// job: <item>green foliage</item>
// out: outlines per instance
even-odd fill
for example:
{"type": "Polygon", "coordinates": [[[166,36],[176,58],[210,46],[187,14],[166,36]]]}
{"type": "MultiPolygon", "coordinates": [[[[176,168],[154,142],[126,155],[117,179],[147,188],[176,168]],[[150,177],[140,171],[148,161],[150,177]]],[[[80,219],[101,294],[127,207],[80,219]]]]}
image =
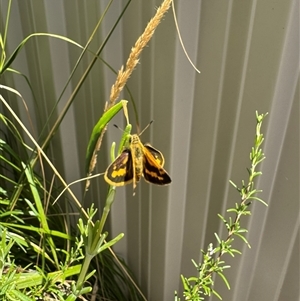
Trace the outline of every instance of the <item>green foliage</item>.
{"type": "MultiPolygon", "coordinates": [[[[83,295],[90,296],[92,282],[99,286],[100,298],[120,300],[140,300],[145,299],[137,287],[130,272],[126,268],[126,264],[109,249],[123,237],[122,232],[116,237],[107,241],[108,233],[103,231],[115,196],[115,187],[109,188],[100,220],[96,220],[96,211],[93,205],[85,211],[80,202],[70,193],[74,199],[65,198],[62,206],[52,203],[61,193],[62,187],[45,176],[42,161],[46,161],[64,186],[68,187],[44,152],[45,148],[52,140],[63,119],[73,102],[75,97],[96,61],[101,60],[99,56],[128,6],[130,0],[125,5],[123,10],[80,79],[62,112],[45,138],[38,144],[1,95],[0,99],[10,111],[14,119],[10,120],[7,116],[0,114],[0,121],[5,129],[5,135],[0,140],[0,166],[2,171],[0,177],[0,299],[5,301],[12,300],[65,300],[72,301],[83,295]],[[70,202],[76,202],[81,214],[77,224],[79,232],[71,226],[68,213],[70,202]],[[35,145],[35,150],[27,145],[23,136],[19,131],[20,126],[35,145]]],[[[265,158],[260,148],[264,137],[260,134],[261,124],[265,115],[257,115],[257,124],[255,144],[250,155],[251,164],[247,185],[243,181],[241,188],[231,182],[241,196],[241,202],[227,211],[236,214],[234,219],[218,215],[228,230],[228,238],[222,239],[216,234],[217,246],[210,244],[205,252],[202,249],[203,261],[200,265],[193,261],[198,276],[187,278],[181,275],[185,300],[204,300],[204,296],[214,294],[221,298],[213,288],[212,274],[219,274],[229,289],[229,284],[224,274],[224,270],[229,268],[221,258],[226,252],[232,256],[241,253],[231,246],[236,236],[249,245],[244,235],[248,231],[240,226],[240,217],[250,214],[249,208],[250,202],[256,200],[266,204],[255,195],[259,192],[254,188],[254,179],[262,173],[256,171],[257,165],[265,158]]],[[[72,72],[47,121],[44,129],[51,126],[49,121],[53,114],[82,58],[95,35],[112,2],[109,2],[93,32],[84,47],[68,38],[48,33],[34,33],[25,38],[9,56],[6,51],[6,47],[11,1],[8,1],[8,10],[3,33],[0,33],[0,74],[3,78],[8,71],[24,77],[34,96],[30,82],[25,75],[12,68],[15,60],[23,49],[32,38],[39,39],[44,36],[62,40],[80,48],[82,52],[72,72]]],[[[86,173],[91,174],[90,165],[107,124],[121,109],[125,111],[126,101],[121,101],[110,108],[100,117],[93,130],[87,147],[86,160],[86,173]]],[[[128,138],[131,128],[126,111],[127,125],[118,150],[119,154],[128,138]]],[[[26,103],[19,92],[10,87],[0,86],[0,88],[14,93],[26,103]]],[[[115,157],[115,150],[113,145],[111,153],[112,161],[115,157]]],[[[38,136],[45,136],[44,130],[38,136]]]]}
{"type": "MultiPolygon", "coordinates": [[[[44,173],[44,159],[64,186],[68,187],[47,156],[45,149],[51,142],[57,130],[89,72],[98,59],[110,68],[99,56],[128,6],[129,0],[107,36],[79,81],[62,112],[45,138],[38,144],[2,95],[0,99],[12,115],[13,119],[0,113],[1,130],[0,147],[0,269],[0,300],[74,300],[84,295],[90,297],[93,283],[99,287],[98,297],[113,300],[141,300],[141,296],[125,263],[112,252],[111,247],[123,237],[122,233],[107,242],[108,232],[102,232],[116,192],[111,188],[108,193],[105,206],[100,220],[93,221],[96,211],[92,205],[86,212],[77,201],[81,216],[78,220],[78,230],[73,229],[68,212],[70,203],[78,200],[65,197],[63,202],[54,205],[54,200],[61,196],[61,184],[49,179],[44,173]],[[32,148],[25,143],[25,134],[37,148],[32,148]]],[[[93,38],[112,2],[108,3],[85,47],[65,37],[49,33],[34,33],[25,38],[9,56],[6,47],[11,1],[8,1],[8,8],[4,31],[0,33],[0,75],[4,78],[9,71],[23,77],[34,95],[30,82],[26,76],[12,68],[15,60],[33,37],[38,40],[43,37],[59,39],[81,48],[82,52],[68,80],[49,117],[45,122],[45,127],[38,136],[45,137],[44,130],[51,127],[50,120],[69,82],[93,38]]],[[[126,107],[127,101],[123,100],[113,106],[101,116],[92,133],[88,147],[86,164],[89,165],[97,142],[107,124],[121,109],[126,107]]],[[[18,91],[11,87],[0,85],[0,88],[12,93],[21,98],[26,108],[26,102],[18,91]]]]}
{"type": "MultiPolygon", "coordinates": [[[[223,299],[213,288],[214,283],[213,279],[213,275],[216,274],[221,277],[221,278],[230,290],[230,286],[224,274],[224,270],[230,268],[230,266],[226,265],[224,260],[221,260],[224,254],[228,254],[233,257],[237,254],[242,254],[239,250],[233,248],[232,243],[234,242],[234,238],[237,237],[241,239],[250,247],[248,242],[244,235],[247,233],[247,229],[242,228],[240,224],[242,216],[247,216],[251,214],[249,207],[252,201],[258,201],[267,206],[265,202],[255,195],[261,191],[255,189],[255,178],[261,174],[261,172],[256,171],[257,165],[262,162],[265,158],[261,148],[264,138],[260,131],[263,119],[267,114],[258,115],[256,111],[256,119],[257,123],[256,128],[256,133],[254,142],[254,146],[251,151],[250,156],[251,167],[248,170],[249,176],[247,184],[242,180],[242,187],[239,187],[231,181],[230,182],[240,195],[240,203],[236,203],[234,207],[227,210],[228,213],[232,213],[235,215],[233,220],[230,216],[228,219],[220,214],[218,214],[219,217],[225,225],[228,233],[226,239],[221,239],[215,232],[215,236],[217,241],[215,248],[211,242],[206,251],[201,250],[203,257],[203,262],[198,264],[193,261],[193,263],[197,271],[197,276],[187,278],[181,275],[181,279],[184,291],[183,293],[185,300],[189,300],[196,301],[205,300],[205,296],[216,295],[219,299],[223,299]]],[[[176,292],[175,293],[175,300],[180,301],[176,292]]]]}
{"type": "Polygon", "coordinates": [[[82,260],[82,245],[78,245],[76,249],[72,249],[67,253],[66,243],[75,240],[63,230],[63,217],[59,216],[54,219],[49,219],[46,214],[57,214],[57,208],[51,208],[48,212],[41,198],[43,189],[40,184],[40,179],[29,166],[25,164],[5,141],[0,139],[0,158],[1,170],[5,171],[0,176],[1,195],[0,208],[0,232],[1,236],[0,261],[0,292],[1,300],[30,300],[44,292],[52,291],[52,294],[56,290],[58,295],[63,295],[57,283],[64,283],[66,279],[79,273],[81,266],[77,264],[82,260]],[[15,192],[22,186],[22,192],[16,196],[15,192]]]}

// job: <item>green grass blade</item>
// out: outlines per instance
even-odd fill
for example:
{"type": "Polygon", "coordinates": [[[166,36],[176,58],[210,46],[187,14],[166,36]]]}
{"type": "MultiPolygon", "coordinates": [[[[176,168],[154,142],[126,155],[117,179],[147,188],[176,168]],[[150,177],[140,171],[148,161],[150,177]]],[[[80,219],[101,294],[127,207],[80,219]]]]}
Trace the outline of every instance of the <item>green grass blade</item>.
{"type": "Polygon", "coordinates": [[[48,231],[43,228],[32,226],[34,225],[23,225],[11,223],[9,223],[1,222],[0,225],[13,229],[21,229],[23,230],[35,232],[39,234],[49,234],[52,236],[53,236],[67,240],[75,240],[68,234],[55,230],[48,230],[48,231]]]}
{"type": "Polygon", "coordinates": [[[90,137],[87,149],[86,158],[86,172],[88,175],[91,161],[95,148],[97,142],[103,131],[108,123],[122,108],[122,107],[127,105],[127,101],[126,100],[122,100],[116,104],[103,114],[97,123],[94,127],[92,131],[91,137],[90,137]]]}
{"type": "Polygon", "coordinates": [[[42,202],[40,198],[39,192],[34,181],[34,179],[31,171],[29,167],[27,166],[22,162],[22,166],[24,169],[27,179],[33,198],[37,209],[37,212],[40,214],[36,217],[38,217],[41,223],[43,229],[44,229],[47,231],[49,229],[42,202]]]}
{"type": "MultiPolygon", "coordinates": [[[[29,185],[34,199],[38,214],[37,218],[41,221],[41,226],[45,232],[50,234],[50,230],[48,224],[46,214],[44,210],[42,202],[40,198],[39,192],[36,185],[32,174],[32,170],[22,162],[22,165],[24,169],[27,179],[29,185]]],[[[59,266],[59,262],[57,256],[55,244],[51,236],[49,234],[45,237],[48,243],[51,248],[54,259],[56,266],[59,266]]]]}
{"type": "Polygon", "coordinates": [[[12,300],[27,301],[33,301],[36,299],[32,299],[19,291],[15,290],[13,290],[9,293],[18,299],[14,299],[12,300]]]}
{"type": "MultiPolygon", "coordinates": [[[[16,286],[16,288],[21,289],[22,289],[35,286],[42,285],[44,281],[44,276],[38,272],[34,271],[34,272],[27,273],[23,273],[17,274],[20,276],[15,280],[16,286]]],[[[49,273],[47,278],[54,281],[59,282],[63,282],[66,278],[79,274],[81,266],[80,264],[68,268],[63,271],[65,272],[58,271],[49,273]]]]}
{"type": "Polygon", "coordinates": [[[126,129],[125,127],[124,134],[122,136],[119,147],[118,151],[118,155],[122,152],[124,147],[126,147],[128,142],[128,138],[131,133],[132,126],[131,124],[127,124],[126,129]]]}
{"type": "Polygon", "coordinates": [[[5,72],[7,68],[11,65],[17,56],[19,52],[30,38],[37,36],[47,36],[63,40],[75,45],[80,48],[83,49],[84,47],[72,40],[66,37],[60,35],[45,33],[33,33],[24,39],[17,47],[12,54],[7,60],[3,66],[0,71],[0,75],[5,72]]]}

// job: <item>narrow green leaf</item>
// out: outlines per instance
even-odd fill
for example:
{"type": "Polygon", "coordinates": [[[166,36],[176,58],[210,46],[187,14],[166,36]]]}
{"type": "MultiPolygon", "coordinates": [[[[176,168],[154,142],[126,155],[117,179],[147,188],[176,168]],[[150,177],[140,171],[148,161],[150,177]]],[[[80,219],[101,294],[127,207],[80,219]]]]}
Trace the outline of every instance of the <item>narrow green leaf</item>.
{"type": "Polygon", "coordinates": [[[228,289],[229,290],[230,290],[230,286],[228,281],[223,273],[219,272],[217,274],[222,278],[224,282],[228,289]]]}
{"type": "Polygon", "coordinates": [[[115,148],[116,144],[114,141],[111,146],[110,156],[111,158],[112,163],[114,161],[116,157],[115,152],[115,148]]]}
{"type": "Polygon", "coordinates": [[[243,228],[238,229],[236,232],[239,233],[248,233],[248,230],[243,228]]]}
{"type": "Polygon", "coordinates": [[[232,257],[236,257],[234,255],[233,249],[231,249],[231,247],[227,249],[226,248],[226,253],[230,254],[232,257]]]}
{"type": "Polygon", "coordinates": [[[30,187],[33,198],[37,209],[38,214],[37,218],[38,217],[42,225],[42,227],[45,231],[49,230],[49,229],[48,225],[43,206],[39,193],[34,180],[33,173],[29,166],[26,166],[23,162],[22,164],[22,168],[23,166],[27,179],[28,183],[30,187]]]}
{"type": "Polygon", "coordinates": [[[181,274],[181,278],[183,286],[184,291],[188,291],[189,289],[189,284],[187,279],[181,274]]]}
{"type": "Polygon", "coordinates": [[[238,212],[235,208],[231,208],[226,210],[227,212],[231,212],[238,213],[238,212]]]}
{"type": "Polygon", "coordinates": [[[212,293],[216,296],[221,300],[222,300],[221,296],[214,290],[212,290],[212,293]]]}
{"type": "Polygon", "coordinates": [[[84,47],[72,40],[66,37],[64,37],[60,35],[45,33],[33,33],[24,39],[17,47],[9,58],[8,58],[3,67],[0,71],[0,75],[5,72],[7,68],[11,65],[17,56],[19,52],[30,38],[37,36],[47,36],[63,40],[75,45],[80,48],[83,49],[84,49],[84,47]]]}
{"type": "Polygon", "coordinates": [[[92,287],[88,286],[89,287],[84,287],[82,290],[81,288],[80,295],[82,295],[86,294],[92,291],[92,287]]]}
{"type": "Polygon", "coordinates": [[[214,234],[219,244],[221,244],[221,240],[218,235],[219,234],[215,233],[214,234]]]}
{"type": "Polygon", "coordinates": [[[237,186],[233,181],[229,180],[229,182],[233,187],[237,189],[237,186]]]}
{"type": "Polygon", "coordinates": [[[99,252],[101,252],[108,248],[108,247],[112,246],[116,243],[121,239],[124,237],[124,233],[120,233],[119,235],[110,241],[106,243],[100,247],[99,252]]]}
{"type": "Polygon", "coordinates": [[[122,136],[119,147],[118,154],[120,154],[123,150],[124,147],[127,147],[128,139],[129,135],[130,136],[132,128],[132,125],[131,124],[127,124],[127,125],[122,136]]]}
{"type": "Polygon", "coordinates": [[[70,294],[66,300],[67,301],[75,301],[77,298],[77,296],[72,293],[71,296],[70,294]]]}
{"type": "MultiPolygon", "coordinates": [[[[43,234],[50,234],[51,236],[55,236],[68,240],[73,240],[73,237],[65,233],[55,230],[48,230],[48,231],[42,228],[33,226],[31,225],[23,225],[11,223],[1,223],[2,226],[5,226],[9,228],[16,229],[22,229],[30,231],[35,231],[36,233],[43,234]]],[[[13,235],[11,236],[15,239],[16,239],[13,235]]],[[[23,237],[20,238],[24,239],[23,237]]]]}
{"type": "MultiPolygon", "coordinates": [[[[17,289],[22,289],[26,288],[40,285],[44,282],[45,278],[41,273],[37,272],[30,272],[28,273],[24,273],[16,274],[19,276],[15,278],[15,280],[17,289]]],[[[53,272],[49,273],[47,276],[50,280],[54,280],[58,282],[63,281],[67,278],[75,275],[79,274],[81,266],[82,265],[75,265],[77,266],[72,266],[64,270],[63,273],[61,271],[53,272]]]]}
{"type": "Polygon", "coordinates": [[[249,248],[251,248],[250,244],[249,243],[246,238],[242,235],[238,233],[235,233],[235,235],[239,237],[246,243],[249,248]]]}
{"type": "MultiPolygon", "coordinates": [[[[232,253],[236,253],[240,255],[242,254],[242,252],[236,249],[232,249],[234,248],[231,249],[232,253]]],[[[223,266],[223,268],[224,268],[224,267],[223,266]]]]}
{"type": "Polygon", "coordinates": [[[89,168],[90,164],[96,144],[102,132],[110,120],[121,110],[123,106],[126,106],[127,102],[126,100],[122,100],[116,104],[104,113],[94,127],[91,134],[88,145],[86,155],[86,172],[88,175],[89,171],[89,168]]]}
{"type": "Polygon", "coordinates": [[[226,224],[228,224],[225,218],[220,214],[218,214],[218,217],[226,224]]]}
{"type": "Polygon", "coordinates": [[[15,290],[11,290],[10,293],[16,297],[19,298],[14,300],[23,301],[34,301],[34,299],[32,299],[19,291],[15,290]]]}
{"type": "Polygon", "coordinates": [[[266,206],[268,207],[268,204],[264,201],[261,199],[257,197],[252,197],[248,199],[252,199],[260,202],[266,206]]]}

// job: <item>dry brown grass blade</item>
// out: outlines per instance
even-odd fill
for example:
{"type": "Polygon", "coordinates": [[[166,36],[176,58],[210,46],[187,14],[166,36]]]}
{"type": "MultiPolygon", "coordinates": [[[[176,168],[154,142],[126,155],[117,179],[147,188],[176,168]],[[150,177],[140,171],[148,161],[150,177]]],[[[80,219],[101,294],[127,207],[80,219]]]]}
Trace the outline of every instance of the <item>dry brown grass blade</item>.
{"type": "Polygon", "coordinates": [[[141,36],[139,37],[134,46],[131,50],[128,60],[127,60],[125,68],[122,66],[118,73],[116,81],[111,89],[110,100],[105,109],[107,109],[113,105],[116,101],[137,64],[138,64],[140,55],[142,51],[148,43],[152,37],[157,27],[160,23],[163,17],[170,7],[172,0],[164,0],[160,7],[158,8],[154,17],[150,20],[141,36]]]}

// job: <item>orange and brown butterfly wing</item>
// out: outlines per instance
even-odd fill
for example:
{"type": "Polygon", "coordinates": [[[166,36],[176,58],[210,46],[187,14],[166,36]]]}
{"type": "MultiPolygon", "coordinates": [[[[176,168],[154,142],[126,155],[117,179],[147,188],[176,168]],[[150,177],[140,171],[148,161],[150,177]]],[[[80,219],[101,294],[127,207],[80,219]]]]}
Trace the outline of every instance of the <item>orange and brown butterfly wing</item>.
{"type": "Polygon", "coordinates": [[[161,152],[150,145],[151,144],[146,143],[145,145],[144,143],[144,148],[145,148],[151,153],[154,158],[156,162],[158,162],[161,167],[163,167],[165,160],[164,162],[164,158],[161,152]]]}
{"type": "Polygon", "coordinates": [[[133,180],[133,165],[131,151],[128,149],[126,149],[110,164],[105,173],[104,176],[105,181],[109,184],[113,186],[122,186],[131,183],[133,180]]]}
{"type": "Polygon", "coordinates": [[[145,179],[147,182],[159,185],[166,185],[171,183],[171,178],[162,166],[164,163],[164,159],[162,155],[159,151],[152,147],[148,145],[144,145],[143,171],[143,175],[145,179]]]}

